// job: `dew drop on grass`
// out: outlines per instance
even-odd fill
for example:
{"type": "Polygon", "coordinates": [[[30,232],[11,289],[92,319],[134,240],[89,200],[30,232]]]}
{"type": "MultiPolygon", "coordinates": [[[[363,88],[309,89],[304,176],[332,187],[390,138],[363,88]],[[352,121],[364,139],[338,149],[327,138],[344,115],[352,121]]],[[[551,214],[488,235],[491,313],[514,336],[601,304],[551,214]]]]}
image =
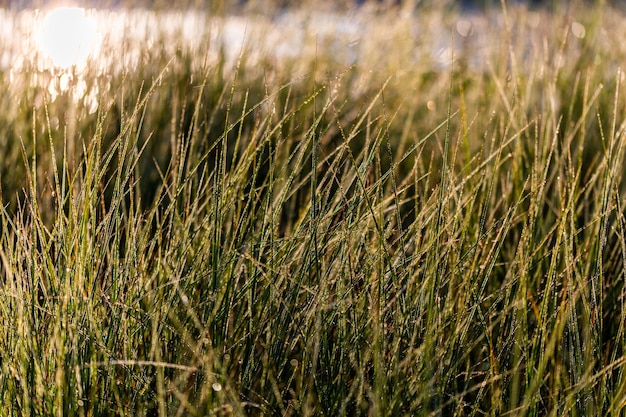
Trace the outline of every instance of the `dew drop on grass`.
{"type": "Polygon", "coordinates": [[[576,21],[574,21],[571,26],[571,28],[572,34],[576,37],[580,39],[584,38],[586,33],[585,28],[582,24],[576,21]]]}
{"type": "Polygon", "coordinates": [[[65,73],[60,76],[59,81],[59,87],[61,92],[64,92],[68,90],[70,85],[71,79],[71,77],[66,73],[65,73]]]}
{"type": "Polygon", "coordinates": [[[460,20],[456,22],[456,29],[459,34],[463,37],[466,37],[472,34],[472,28],[473,30],[472,24],[469,20],[463,19],[460,20]]]}
{"type": "Polygon", "coordinates": [[[93,92],[90,94],[85,96],[83,101],[84,105],[87,109],[89,114],[91,114],[95,113],[99,106],[97,94],[93,94],[93,92]]]}
{"type": "Polygon", "coordinates": [[[48,93],[49,93],[51,97],[50,101],[53,102],[55,101],[57,95],[57,87],[55,82],[53,78],[48,85],[48,93]]]}

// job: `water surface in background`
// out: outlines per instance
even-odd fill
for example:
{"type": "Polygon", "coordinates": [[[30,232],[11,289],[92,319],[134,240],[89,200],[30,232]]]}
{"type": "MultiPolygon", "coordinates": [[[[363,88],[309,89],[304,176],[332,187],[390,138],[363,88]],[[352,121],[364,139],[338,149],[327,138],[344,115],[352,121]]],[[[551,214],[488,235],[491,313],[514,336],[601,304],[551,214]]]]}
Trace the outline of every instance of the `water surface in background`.
{"type": "Polygon", "coordinates": [[[332,37],[338,44],[344,41],[348,45],[358,40],[363,34],[363,25],[350,16],[318,14],[304,18],[295,14],[284,14],[274,20],[260,16],[240,17],[213,17],[201,12],[155,12],[141,9],[125,10],[104,10],[73,8],[59,8],[47,11],[29,10],[16,11],[0,9],[0,68],[20,71],[28,62],[40,69],[56,67],[67,68],[71,66],[82,68],[89,62],[104,70],[115,70],[121,67],[132,68],[140,59],[142,50],[157,47],[174,52],[179,48],[193,49],[197,47],[211,45],[211,49],[198,55],[207,55],[223,51],[228,59],[236,57],[243,47],[254,55],[295,56],[304,52],[305,33],[314,27],[316,34],[325,39],[332,37]]]}
{"type": "Polygon", "coordinates": [[[124,10],[112,9],[103,10],[74,8],[58,8],[49,10],[29,9],[19,11],[0,9],[0,67],[15,83],[22,82],[23,76],[44,73],[53,101],[55,95],[72,87],[78,97],[85,95],[85,82],[80,77],[89,68],[90,74],[110,74],[117,71],[132,71],[138,63],[150,56],[147,51],[156,51],[167,60],[182,50],[189,52],[203,65],[224,58],[226,68],[234,66],[240,53],[245,52],[247,64],[252,64],[261,57],[274,59],[295,58],[316,48],[307,39],[313,26],[317,37],[333,44],[337,55],[344,55],[347,63],[356,60],[354,49],[365,27],[351,16],[321,14],[306,18],[287,13],[275,19],[258,16],[213,17],[201,12],[153,11],[141,9],[124,10]]]}
{"type": "MultiPolygon", "coordinates": [[[[397,15],[397,19],[381,20],[374,15],[357,9],[344,13],[303,13],[287,11],[275,17],[247,16],[214,17],[202,12],[193,12],[107,9],[107,10],[65,8],[48,10],[29,9],[18,11],[0,9],[0,69],[18,84],[25,75],[50,91],[52,101],[55,96],[71,89],[73,95],[90,102],[87,107],[94,111],[97,107],[97,87],[89,87],[82,74],[88,68],[91,74],[109,74],[119,71],[132,71],[138,63],[150,58],[146,51],[158,50],[166,62],[184,49],[202,65],[224,59],[226,68],[234,66],[241,51],[245,52],[247,65],[253,65],[260,59],[269,59],[279,65],[281,59],[297,59],[302,56],[330,56],[347,66],[358,63],[370,68],[386,65],[386,61],[403,54],[410,57],[401,62],[415,63],[438,70],[447,70],[453,55],[458,56],[469,50],[468,66],[479,71],[484,70],[486,54],[495,48],[488,46],[501,41],[504,23],[500,15],[460,14],[445,22],[439,19],[397,15]],[[41,72],[42,77],[31,77],[41,72]]],[[[585,37],[584,27],[574,21],[571,32],[577,37],[585,37]]],[[[162,60],[154,65],[164,65],[162,60]]]]}

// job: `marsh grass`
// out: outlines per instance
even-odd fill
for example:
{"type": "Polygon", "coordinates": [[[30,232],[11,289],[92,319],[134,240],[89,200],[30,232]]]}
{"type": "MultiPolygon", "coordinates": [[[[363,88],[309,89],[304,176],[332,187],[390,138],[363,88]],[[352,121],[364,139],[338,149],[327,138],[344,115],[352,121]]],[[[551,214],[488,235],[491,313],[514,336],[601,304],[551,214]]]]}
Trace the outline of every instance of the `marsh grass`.
{"type": "Polygon", "coordinates": [[[409,19],[389,10],[372,18],[387,37],[363,39],[364,54],[350,67],[326,54],[322,43],[314,55],[250,63],[244,47],[232,70],[221,60],[197,65],[196,57],[183,51],[174,57],[152,51],[135,71],[87,79],[100,87],[100,105],[94,114],[62,94],[53,101],[24,74],[23,84],[0,77],[13,98],[3,97],[0,131],[2,200],[0,246],[0,394],[4,415],[620,415],[626,400],[624,279],[626,259],[626,226],[623,178],[625,135],[623,85],[622,14],[599,6],[590,14],[581,6],[557,14],[505,6],[486,15],[492,27],[483,67],[473,68],[471,42],[454,51],[453,65],[446,69],[430,58],[430,47],[440,32],[424,30],[419,38],[411,38],[412,25],[429,26],[435,17],[454,23],[459,14],[434,8],[409,19]],[[571,35],[574,20],[587,28],[583,39],[571,35]]]}

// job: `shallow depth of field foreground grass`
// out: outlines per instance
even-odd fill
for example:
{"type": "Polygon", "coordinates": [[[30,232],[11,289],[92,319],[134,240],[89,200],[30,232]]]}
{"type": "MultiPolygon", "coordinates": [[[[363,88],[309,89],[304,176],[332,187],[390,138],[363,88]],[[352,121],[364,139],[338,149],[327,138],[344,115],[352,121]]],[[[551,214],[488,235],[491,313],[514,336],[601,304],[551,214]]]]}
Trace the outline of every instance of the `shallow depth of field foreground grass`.
{"type": "Polygon", "coordinates": [[[348,65],[333,47],[311,34],[312,52],[293,58],[254,57],[244,47],[237,63],[228,63],[223,50],[210,60],[189,49],[171,53],[152,47],[137,68],[121,72],[73,74],[86,91],[97,91],[98,110],[71,87],[55,92],[47,83],[60,75],[34,67],[1,75],[0,152],[1,213],[0,222],[0,415],[549,415],[560,416],[621,415],[626,399],[626,185],[623,178],[626,137],[624,74],[618,67],[626,61],[626,16],[601,5],[564,8],[551,13],[513,6],[492,11],[469,26],[457,12],[425,7],[412,16],[392,10],[374,13],[368,21],[377,34],[361,40],[355,62],[348,65]],[[451,68],[431,48],[456,36],[451,68]],[[442,18],[444,30],[430,30],[442,18]]]}

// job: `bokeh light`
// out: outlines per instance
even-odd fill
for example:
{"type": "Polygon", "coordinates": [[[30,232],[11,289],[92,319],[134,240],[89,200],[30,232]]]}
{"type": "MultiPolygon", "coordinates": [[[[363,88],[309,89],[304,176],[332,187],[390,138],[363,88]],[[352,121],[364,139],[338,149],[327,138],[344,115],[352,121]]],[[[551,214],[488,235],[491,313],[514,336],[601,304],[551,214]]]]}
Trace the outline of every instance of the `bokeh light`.
{"type": "Polygon", "coordinates": [[[87,16],[85,9],[76,7],[60,7],[50,11],[45,15],[41,28],[36,34],[36,40],[39,51],[56,67],[64,69],[75,67],[79,70],[85,67],[90,57],[97,54],[100,38],[94,20],[87,16]]]}

